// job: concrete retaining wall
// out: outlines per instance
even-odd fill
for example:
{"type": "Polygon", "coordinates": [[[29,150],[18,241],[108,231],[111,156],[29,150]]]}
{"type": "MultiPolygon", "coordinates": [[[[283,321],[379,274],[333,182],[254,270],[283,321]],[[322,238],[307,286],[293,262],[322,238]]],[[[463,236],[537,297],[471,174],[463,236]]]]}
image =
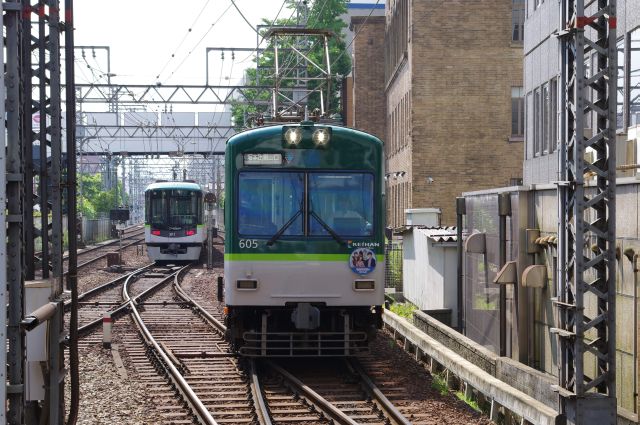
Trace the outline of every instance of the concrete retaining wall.
{"type": "Polygon", "coordinates": [[[405,340],[405,348],[414,347],[417,359],[425,356],[434,360],[460,380],[469,385],[484,395],[492,404],[492,412],[497,412],[497,405],[502,406],[532,424],[551,425],[561,424],[561,418],[558,412],[539,401],[488,373],[464,358],[459,354],[431,337],[403,318],[385,309],[383,319],[386,327],[390,329],[396,337],[400,337],[405,340]]]}
{"type": "MultiPolygon", "coordinates": [[[[480,369],[506,385],[532,398],[546,407],[555,411],[557,407],[557,394],[551,390],[551,386],[557,383],[555,377],[527,366],[509,358],[499,356],[445,325],[421,311],[414,311],[414,323],[416,328],[427,337],[453,352],[466,361],[473,364],[480,369]]],[[[638,423],[638,417],[627,410],[618,407],[618,425],[629,425],[638,423]]],[[[512,410],[517,414],[521,415],[518,411],[512,410]]],[[[411,338],[418,338],[414,334],[411,338]]]]}

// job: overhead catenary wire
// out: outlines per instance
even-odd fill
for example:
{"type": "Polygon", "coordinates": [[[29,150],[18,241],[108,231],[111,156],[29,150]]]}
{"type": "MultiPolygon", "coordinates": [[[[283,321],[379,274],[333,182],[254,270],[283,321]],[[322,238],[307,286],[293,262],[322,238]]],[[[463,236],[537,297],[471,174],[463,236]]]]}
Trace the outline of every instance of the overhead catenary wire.
{"type": "Polygon", "coordinates": [[[201,9],[196,17],[189,27],[186,33],[178,45],[174,50],[170,57],[156,77],[156,79],[159,79],[161,75],[165,70],[171,61],[182,46],[189,35],[191,34],[194,27],[202,15],[204,11],[209,4],[211,0],[206,0],[205,4],[201,9]]]}
{"type": "Polygon", "coordinates": [[[230,4],[218,17],[210,26],[207,30],[191,49],[188,52],[181,62],[176,66],[166,79],[168,80],[170,78],[178,71],[193,52],[201,43],[214,27],[226,14],[232,5],[230,4]]]}
{"type": "MultiPolygon", "coordinates": [[[[265,38],[265,34],[259,34],[257,30],[255,29],[254,28],[254,32],[258,33],[258,35],[261,35],[261,38],[257,44],[256,49],[249,53],[245,58],[238,62],[239,63],[243,63],[256,53],[259,49],[260,45],[261,45],[265,38]]],[[[283,9],[286,4],[287,0],[284,0],[281,5],[279,10],[275,18],[271,21],[271,25],[274,25],[283,9]]],[[[292,13],[288,19],[292,19],[294,12],[295,14],[295,8],[292,13]]]]}
{"type": "MultiPolygon", "coordinates": [[[[375,4],[371,8],[367,16],[364,20],[362,24],[356,32],[353,38],[350,42],[335,59],[332,60],[332,63],[337,63],[348,50],[349,48],[354,42],[366,24],[368,20],[372,15],[380,1],[381,0],[377,0],[375,4]]],[[[312,78],[319,77],[323,75],[320,73],[310,77],[312,78]]],[[[309,49],[310,51],[314,47],[318,40],[316,40],[309,49]]],[[[323,5],[323,8],[326,4],[326,1],[323,5]]],[[[293,69],[291,67],[290,71],[293,69]]]]}

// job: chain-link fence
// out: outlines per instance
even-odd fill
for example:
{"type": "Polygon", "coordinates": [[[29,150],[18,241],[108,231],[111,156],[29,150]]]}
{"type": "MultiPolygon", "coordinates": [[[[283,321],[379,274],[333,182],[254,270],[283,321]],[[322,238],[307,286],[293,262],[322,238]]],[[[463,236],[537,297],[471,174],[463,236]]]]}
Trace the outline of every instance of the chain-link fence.
{"type": "Polygon", "coordinates": [[[402,269],[403,265],[403,252],[402,241],[390,241],[385,246],[385,288],[395,288],[396,292],[402,292],[403,288],[403,273],[402,269]]]}

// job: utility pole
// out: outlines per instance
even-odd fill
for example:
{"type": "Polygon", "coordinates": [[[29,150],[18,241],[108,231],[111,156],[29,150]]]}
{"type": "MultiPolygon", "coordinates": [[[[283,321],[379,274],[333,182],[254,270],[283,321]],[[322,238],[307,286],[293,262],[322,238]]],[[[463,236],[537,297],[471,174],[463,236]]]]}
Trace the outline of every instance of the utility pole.
{"type": "Polygon", "coordinates": [[[560,182],[558,182],[559,243],[558,250],[558,297],[554,302],[558,310],[556,327],[552,329],[558,340],[558,377],[559,409],[569,425],[588,424],[615,424],[617,419],[616,396],[616,358],[615,315],[616,278],[615,199],[616,175],[615,169],[617,53],[616,46],[616,0],[600,0],[589,2],[590,15],[585,15],[585,0],[562,0],[562,21],[565,27],[559,34],[561,48],[563,117],[559,155],[560,182]],[[585,137],[585,116],[588,112],[596,115],[594,137],[585,137]],[[591,78],[587,74],[585,63],[591,53],[596,58],[591,78]],[[585,160],[588,147],[593,151],[594,161],[585,160]],[[595,180],[588,185],[587,175],[595,174],[595,180]],[[595,305],[596,309],[586,309],[590,305],[595,305]]]}

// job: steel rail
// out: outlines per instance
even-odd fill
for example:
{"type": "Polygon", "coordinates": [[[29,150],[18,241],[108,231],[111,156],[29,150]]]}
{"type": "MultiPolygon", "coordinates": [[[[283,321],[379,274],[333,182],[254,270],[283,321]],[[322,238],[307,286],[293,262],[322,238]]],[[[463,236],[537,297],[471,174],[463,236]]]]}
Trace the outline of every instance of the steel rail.
{"type": "Polygon", "coordinates": [[[396,425],[411,425],[411,422],[407,419],[402,414],[393,404],[378,388],[369,377],[357,360],[349,359],[346,361],[348,366],[357,373],[366,392],[376,400],[376,403],[386,416],[392,419],[396,425]]]}
{"type": "MultiPolygon", "coordinates": [[[[154,285],[133,298],[133,302],[137,302],[144,297],[164,284],[173,277],[174,272],[154,285]]],[[[103,322],[103,318],[99,318],[83,326],[79,327],[78,332],[82,336],[95,327],[99,326],[103,322]]],[[[124,301],[115,309],[110,311],[112,317],[114,318],[126,312],[129,307],[129,301],[124,301]]],[[[135,275],[136,275],[144,271],[143,269],[139,269],[132,272],[125,276],[126,280],[125,282],[135,275]]]]}
{"type": "MultiPolygon", "coordinates": [[[[87,248],[85,248],[78,252],[78,255],[82,255],[108,246],[113,245],[119,242],[119,239],[109,239],[106,243],[102,243],[98,245],[94,245],[87,248]]],[[[127,235],[123,235],[123,240],[127,240],[135,237],[144,235],[144,229],[134,229],[138,232],[131,232],[127,235]]],[[[36,258],[40,259],[40,255],[42,254],[42,251],[36,251],[34,254],[36,258]]],[[[63,260],[68,260],[68,254],[67,254],[63,256],[63,260]]]]}
{"type": "MultiPolygon", "coordinates": [[[[93,288],[83,293],[78,296],[78,300],[79,302],[88,297],[114,286],[127,279],[129,273],[110,281],[93,288]]],[[[131,273],[134,273],[146,270],[154,265],[154,263],[151,263],[132,272],[131,273]]],[[[67,300],[64,303],[65,312],[71,303],[71,300],[67,300]]]]}
{"type": "Polygon", "coordinates": [[[186,301],[191,304],[197,309],[197,313],[203,317],[207,322],[224,336],[227,329],[226,326],[214,317],[204,308],[189,296],[180,285],[177,281],[174,284],[174,289],[179,296],[186,301]]]}
{"type": "Polygon", "coordinates": [[[281,375],[313,404],[322,412],[323,412],[339,424],[350,425],[359,425],[355,421],[346,414],[291,374],[279,366],[270,361],[266,361],[265,364],[281,375]]]}
{"type": "MultiPolygon", "coordinates": [[[[119,243],[121,241],[118,239],[111,239],[104,243],[100,244],[91,246],[80,251],[78,254],[81,255],[105,248],[119,243]]],[[[142,236],[144,236],[144,231],[140,232],[137,232],[123,237],[122,241],[125,241],[142,236]]],[[[63,259],[67,259],[66,255],[63,259]]],[[[137,239],[138,241],[141,239],[137,239]]]]}
{"type": "Polygon", "coordinates": [[[266,403],[263,396],[262,389],[257,373],[256,368],[255,362],[252,358],[250,361],[251,385],[252,396],[253,398],[256,405],[257,403],[256,414],[261,425],[272,425],[269,411],[266,403]]]}
{"type": "MultiPolygon", "coordinates": [[[[178,370],[174,365],[169,357],[155,339],[144,323],[137,309],[135,300],[129,296],[128,289],[130,278],[125,281],[123,288],[123,296],[131,310],[131,313],[144,339],[147,346],[151,346],[162,362],[164,368],[167,372],[169,377],[183,397],[193,413],[195,414],[200,422],[206,425],[218,425],[210,413],[178,370]]],[[[168,277],[174,277],[174,282],[178,280],[180,273],[187,269],[191,265],[187,265],[168,277]]]]}
{"type": "MultiPolygon", "coordinates": [[[[104,258],[109,254],[107,253],[104,254],[99,256],[80,264],[77,265],[78,269],[82,267],[84,267],[100,260],[104,258]]],[[[140,242],[144,240],[145,239],[140,239],[126,245],[121,246],[123,247],[121,248],[127,248],[131,246],[139,244],[140,242]]],[[[66,270],[63,274],[65,275],[67,274],[66,270]]]]}
{"type": "MultiPolygon", "coordinates": [[[[250,386],[256,414],[258,421],[261,425],[272,425],[268,408],[263,396],[261,386],[257,374],[254,360],[250,360],[250,366],[251,382],[250,386]]],[[[227,327],[219,321],[188,295],[180,285],[179,280],[174,281],[174,290],[182,299],[189,303],[198,311],[194,312],[199,315],[216,330],[224,336],[227,327]]]]}

